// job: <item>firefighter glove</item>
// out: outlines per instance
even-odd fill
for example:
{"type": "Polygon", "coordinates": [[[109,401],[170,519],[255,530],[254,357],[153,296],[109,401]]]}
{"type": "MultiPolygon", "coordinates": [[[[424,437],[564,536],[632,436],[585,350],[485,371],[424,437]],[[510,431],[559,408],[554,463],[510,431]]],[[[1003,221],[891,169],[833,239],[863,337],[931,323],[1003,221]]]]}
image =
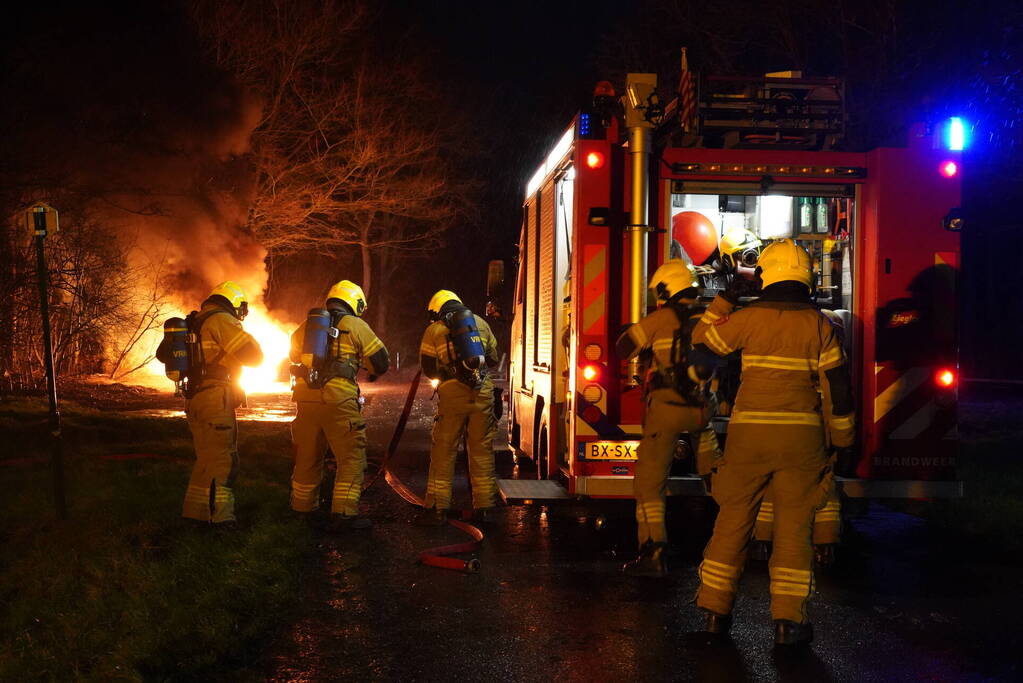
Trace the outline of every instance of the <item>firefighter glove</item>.
{"type": "Polygon", "coordinates": [[[834,466],[834,471],[837,476],[852,478],[856,478],[856,470],[860,457],[860,452],[855,447],[837,447],[834,449],[836,458],[834,466]]]}

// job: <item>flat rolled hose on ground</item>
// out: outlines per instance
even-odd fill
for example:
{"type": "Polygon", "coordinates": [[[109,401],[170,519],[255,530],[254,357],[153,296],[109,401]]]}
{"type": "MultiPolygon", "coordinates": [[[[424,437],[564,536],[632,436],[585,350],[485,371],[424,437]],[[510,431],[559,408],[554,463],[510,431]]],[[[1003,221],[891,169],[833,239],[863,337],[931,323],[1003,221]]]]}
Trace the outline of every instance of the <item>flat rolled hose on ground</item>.
{"type": "MultiPolygon", "coordinates": [[[[472,541],[429,548],[419,553],[418,560],[420,564],[470,573],[478,573],[481,565],[478,559],[464,560],[448,556],[457,554],[477,551],[484,537],[480,529],[464,521],[449,518],[448,523],[471,537],[472,541]]],[[[421,508],[425,502],[403,483],[389,468],[390,459],[396,451],[411,411],[421,378],[421,370],[415,376],[409,389],[403,410],[396,425],[390,442],[379,469],[367,486],[371,486],[381,472],[392,489],[406,501],[421,508]]]]}

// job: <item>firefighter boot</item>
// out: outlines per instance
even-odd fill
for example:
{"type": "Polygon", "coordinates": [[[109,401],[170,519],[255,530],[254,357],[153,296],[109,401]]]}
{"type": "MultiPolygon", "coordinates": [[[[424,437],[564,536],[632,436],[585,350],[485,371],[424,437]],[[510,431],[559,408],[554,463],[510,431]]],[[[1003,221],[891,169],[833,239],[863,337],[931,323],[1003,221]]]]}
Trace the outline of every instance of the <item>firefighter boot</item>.
{"type": "Polygon", "coordinates": [[[447,510],[430,507],[425,507],[419,512],[414,520],[415,526],[441,526],[447,523],[447,510]]]}
{"type": "Polygon", "coordinates": [[[813,629],[811,623],[798,623],[788,620],[775,620],[775,645],[786,646],[791,646],[808,645],[813,639],[813,629]]]}
{"type": "Polygon", "coordinates": [[[332,533],[342,533],[350,531],[359,531],[371,528],[372,524],[370,519],[361,516],[332,513],[328,525],[328,531],[332,533]]]}
{"type": "Polygon", "coordinates": [[[667,575],[667,569],[665,559],[666,542],[653,542],[648,540],[641,546],[639,554],[635,559],[625,564],[622,568],[623,573],[630,576],[636,576],[660,578],[667,575]]]}
{"type": "Polygon", "coordinates": [[[727,636],[730,630],[732,623],[732,616],[719,614],[707,609],[703,608],[700,610],[704,616],[704,627],[701,632],[717,636],[727,636]]]}

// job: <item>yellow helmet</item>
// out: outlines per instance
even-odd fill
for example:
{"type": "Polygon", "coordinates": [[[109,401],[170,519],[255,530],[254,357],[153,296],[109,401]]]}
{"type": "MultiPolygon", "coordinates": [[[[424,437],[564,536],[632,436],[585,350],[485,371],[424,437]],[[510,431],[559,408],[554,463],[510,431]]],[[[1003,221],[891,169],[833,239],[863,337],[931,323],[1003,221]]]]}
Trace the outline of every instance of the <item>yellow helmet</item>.
{"type": "Polygon", "coordinates": [[[236,316],[240,319],[244,319],[248,312],[248,307],[246,297],[241,287],[232,281],[225,281],[215,287],[211,292],[208,298],[219,296],[226,300],[234,310],[236,316]]]}
{"type": "Polygon", "coordinates": [[[795,243],[792,239],[786,238],[771,243],[764,249],[759,258],[757,271],[760,275],[764,287],[783,281],[797,281],[811,288],[813,277],[810,257],[804,248],[795,243]]]}
{"type": "MultiPolygon", "coordinates": [[[[700,287],[700,282],[693,266],[681,259],[671,259],[662,264],[655,272],[650,280],[649,288],[654,294],[656,298],[666,301],[686,290],[700,287]]],[[[693,298],[698,294],[694,291],[693,298]]]]}
{"type": "Polygon", "coordinates": [[[342,280],[333,285],[330,289],[325,300],[337,299],[347,305],[356,316],[362,316],[367,307],[366,297],[361,287],[352,281],[346,280],[342,280]]]}
{"type": "Polygon", "coordinates": [[[724,233],[719,244],[719,250],[722,262],[727,269],[734,270],[740,265],[752,268],[756,266],[762,243],[752,232],[744,228],[734,227],[724,233]]]}
{"type": "Polygon", "coordinates": [[[447,302],[452,301],[462,303],[461,299],[453,292],[449,290],[438,290],[431,298],[428,304],[428,309],[431,319],[438,319],[441,307],[447,302]]]}

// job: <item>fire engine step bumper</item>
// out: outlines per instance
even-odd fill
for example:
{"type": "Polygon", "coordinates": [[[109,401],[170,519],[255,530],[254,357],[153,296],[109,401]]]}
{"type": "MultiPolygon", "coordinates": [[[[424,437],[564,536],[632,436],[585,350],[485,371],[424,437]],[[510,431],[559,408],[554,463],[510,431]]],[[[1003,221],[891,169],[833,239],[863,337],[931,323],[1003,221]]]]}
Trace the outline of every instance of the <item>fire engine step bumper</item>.
{"type": "Polygon", "coordinates": [[[522,503],[528,501],[546,501],[569,500],[570,496],[564,486],[554,480],[529,480],[499,479],[497,483],[501,497],[507,504],[522,503]]]}
{"type": "MultiPolygon", "coordinates": [[[[852,498],[954,498],[963,496],[963,481],[932,481],[904,480],[892,481],[838,478],[836,483],[846,496],[852,498]]],[[[550,480],[528,480],[498,479],[498,487],[503,500],[508,504],[568,500],[572,497],[560,483],[550,480]]],[[[633,498],[633,482],[631,476],[582,476],[575,479],[575,497],[620,498],[633,498]]],[[[669,496],[707,496],[703,480],[696,476],[668,477],[667,492],[669,496]]]]}

